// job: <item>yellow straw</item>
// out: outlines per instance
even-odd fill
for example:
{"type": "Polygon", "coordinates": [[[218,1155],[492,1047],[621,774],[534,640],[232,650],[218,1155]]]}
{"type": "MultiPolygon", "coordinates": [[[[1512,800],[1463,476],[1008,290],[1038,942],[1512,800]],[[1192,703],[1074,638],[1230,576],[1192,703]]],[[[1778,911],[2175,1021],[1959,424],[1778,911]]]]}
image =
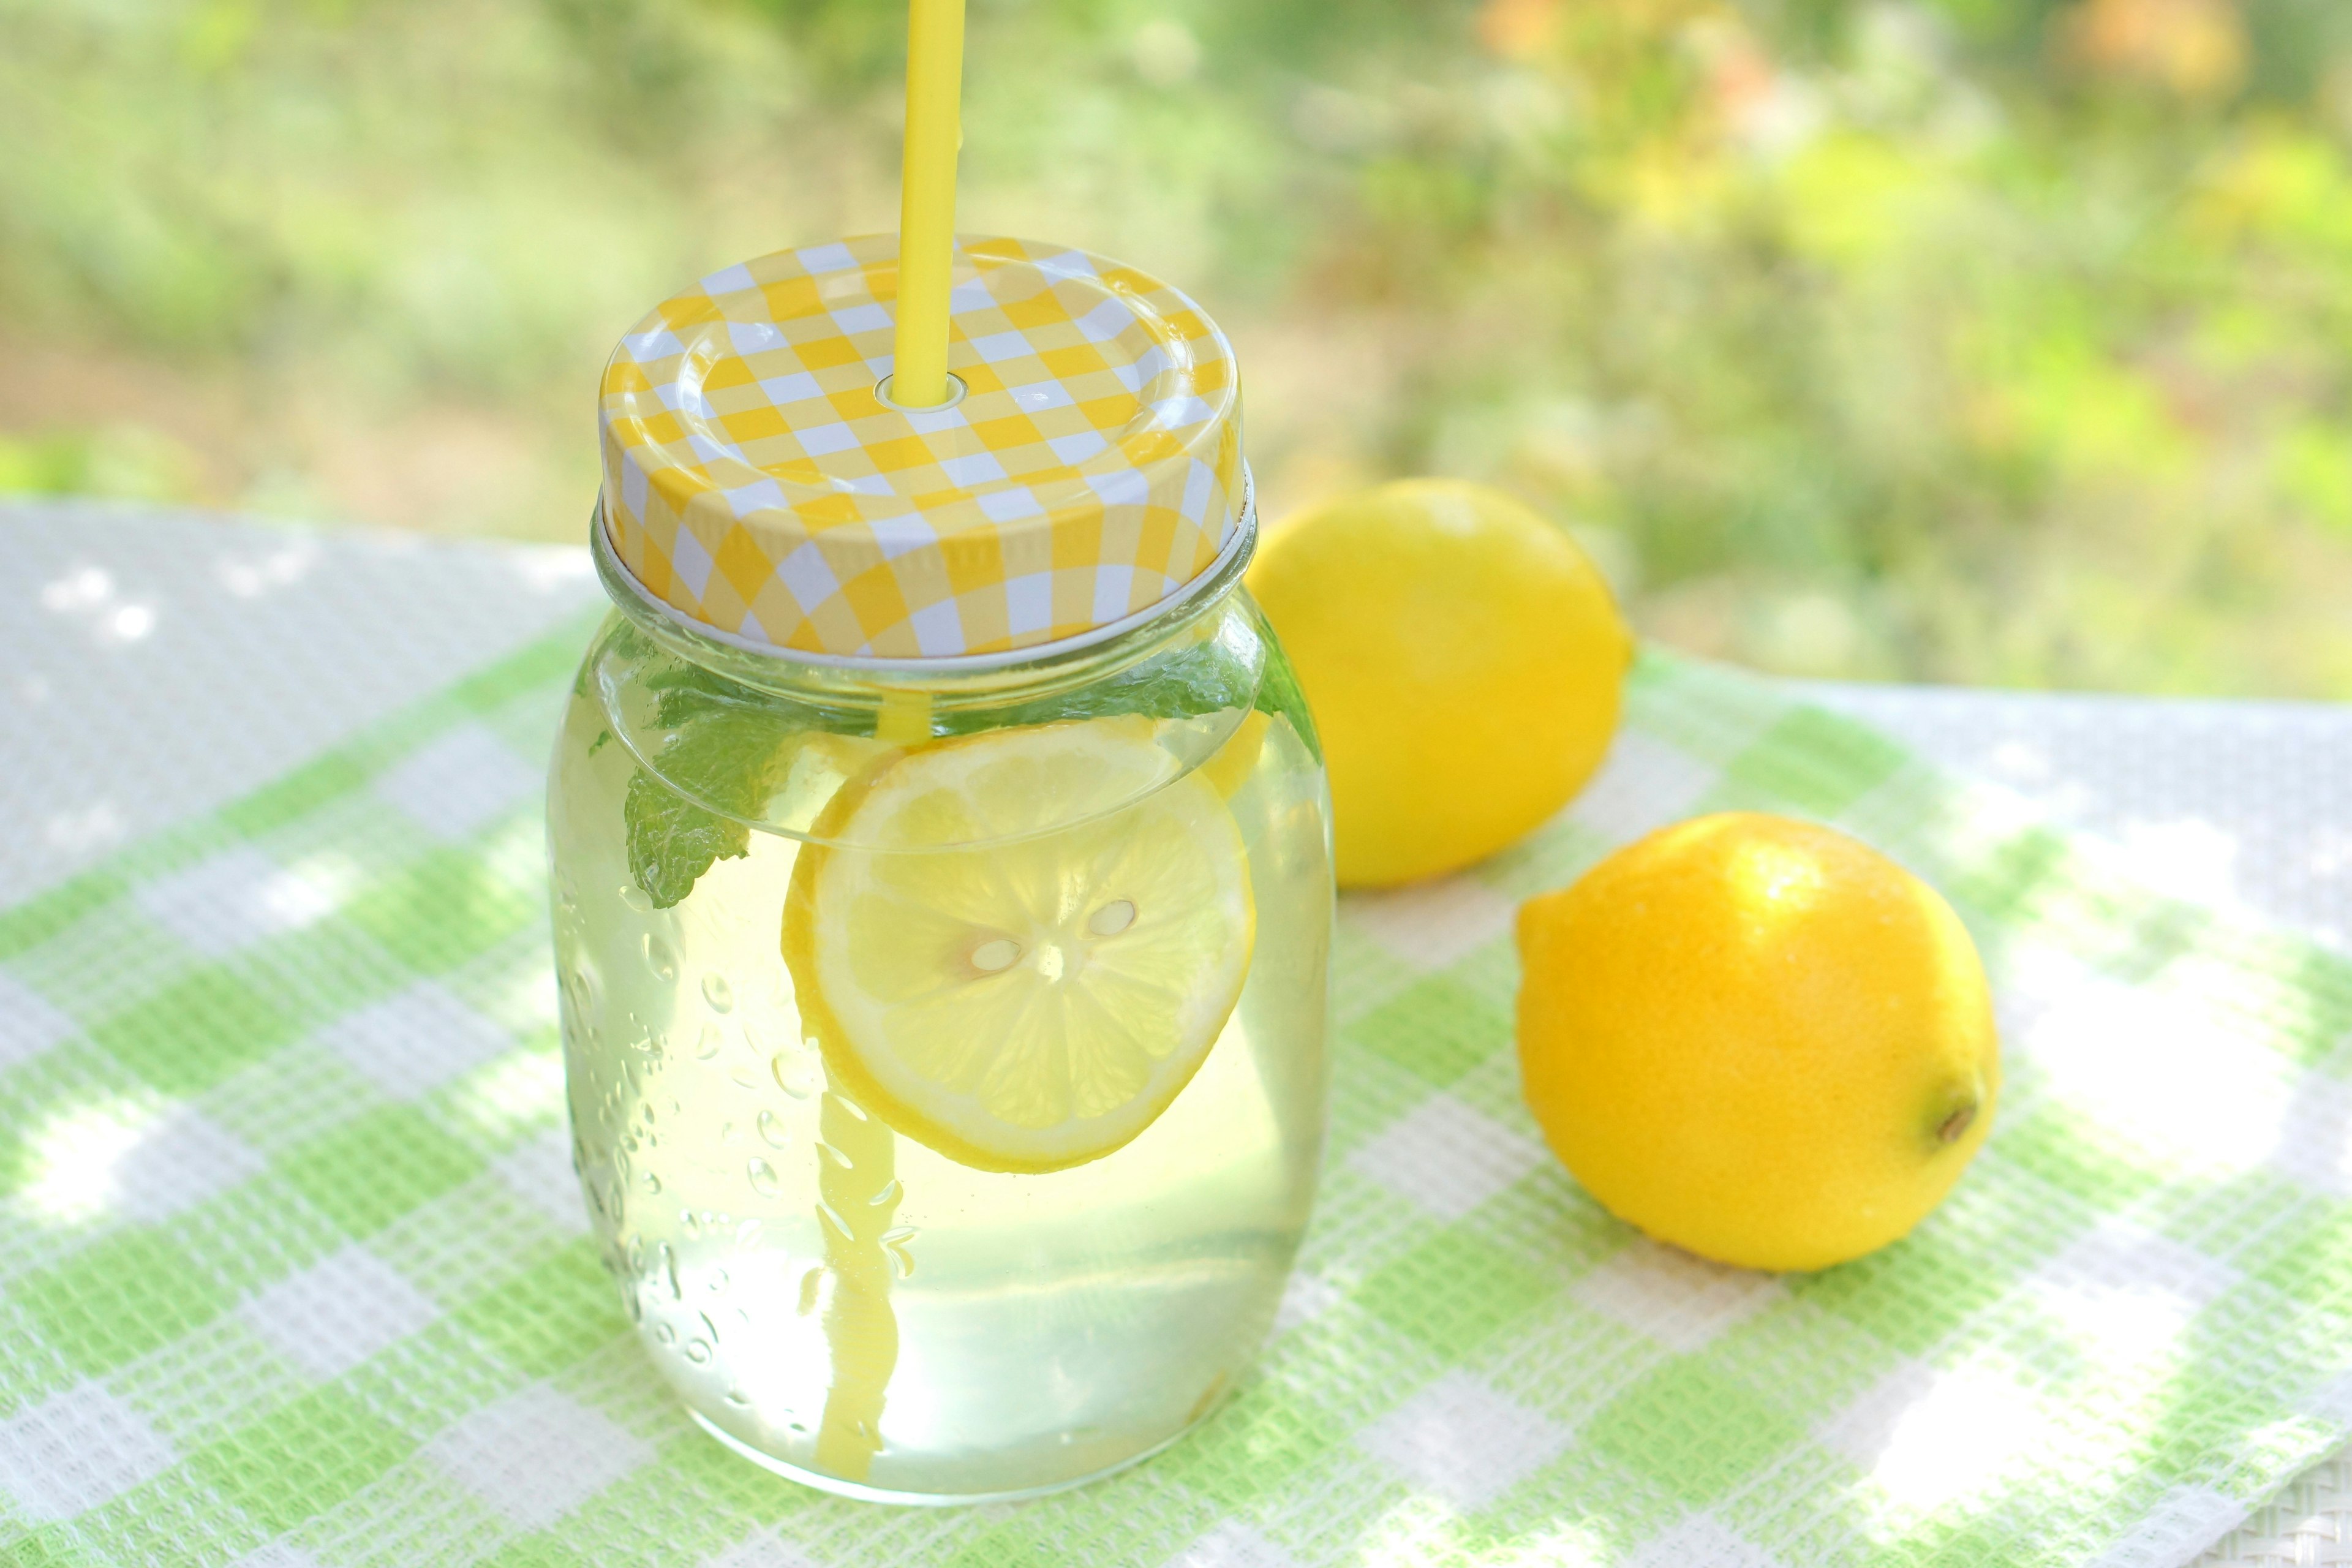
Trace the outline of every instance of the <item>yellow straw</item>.
{"type": "Polygon", "coordinates": [[[918,689],[901,689],[886,693],[876,721],[875,738],[893,745],[912,749],[928,742],[932,737],[932,693],[918,689]]]}
{"type": "Polygon", "coordinates": [[[898,1350],[898,1330],[889,1297],[891,1268],[885,1234],[891,1228],[901,1192],[895,1178],[894,1136],[889,1129],[829,1088],[820,1102],[819,1222],[835,1289],[823,1321],[833,1373],[815,1442],[816,1468],[838,1479],[864,1484],[883,1445],[879,1428],[898,1350]]]}
{"type": "Polygon", "coordinates": [[[909,0],[909,39],[895,364],[890,400],[906,407],[933,407],[948,401],[949,298],[953,241],[956,163],[961,137],[960,98],[965,0],[909,0]]]}
{"type": "MultiPolygon", "coordinates": [[[[899,1199],[893,1134],[887,1127],[829,1088],[820,1105],[820,1222],[835,1290],[824,1324],[834,1366],[815,1445],[817,1468],[843,1479],[864,1482],[881,1447],[880,1423],[898,1349],[898,1325],[889,1299],[891,1270],[887,1239],[899,1199]]],[[[903,406],[932,407],[948,401],[947,352],[964,0],[911,0],[896,352],[891,399],[903,406]]],[[[929,739],[930,694],[914,690],[891,693],[877,719],[877,737],[909,747],[929,739]]]]}

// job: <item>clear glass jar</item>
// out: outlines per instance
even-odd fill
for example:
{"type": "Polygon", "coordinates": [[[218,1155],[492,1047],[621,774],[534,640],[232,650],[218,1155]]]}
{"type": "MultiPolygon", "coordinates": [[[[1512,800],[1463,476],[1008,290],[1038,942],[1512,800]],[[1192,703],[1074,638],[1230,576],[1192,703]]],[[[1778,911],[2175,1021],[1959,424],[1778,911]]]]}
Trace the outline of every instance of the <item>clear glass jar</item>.
{"type": "Polygon", "coordinates": [[[1248,519],[1213,570],[1160,608],[1081,640],[999,659],[824,660],[745,650],[684,625],[617,567],[597,527],[598,560],[616,607],[583,660],[552,763],[549,815],[555,937],[575,1161],[604,1256],[648,1352],[702,1426],[769,1468],[840,1493],[909,1502],[1010,1498],[1071,1484],[1132,1462],[1171,1441],[1229,1390],[1267,1331],[1310,1208],[1324,1128],[1327,962],[1332,914],[1328,799],[1316,737],[1282,652],[1240,582],[1255,527],[1248,519]]]}

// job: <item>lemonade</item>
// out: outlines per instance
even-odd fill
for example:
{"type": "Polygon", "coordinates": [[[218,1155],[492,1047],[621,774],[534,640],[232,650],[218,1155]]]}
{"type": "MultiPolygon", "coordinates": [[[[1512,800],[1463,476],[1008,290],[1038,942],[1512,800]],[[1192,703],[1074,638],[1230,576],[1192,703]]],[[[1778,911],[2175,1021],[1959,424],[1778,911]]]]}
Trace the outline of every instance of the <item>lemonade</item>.
{"type": "Polygon", "coordinates": [[[573,1154],[604,1258],[655,1363],[709,1432],[770,1468],[851,1496],[919,1502],[1019,1496],[1085,1479],[1171,1442],[1234,1385],[1271,1325],[1308,1211],[1321,1151],[1332,874],[1324,762],[1297,680],[1243,582],[1257,535],[1232,344],[1192,299],[1132,267],[1052,244],[966,237],[914,257],[888,234],[775,252],[719,270],[659,305],[619,342],[600,385],[603,484],[591,539],[614,616],[583,663],[551,771],[550,854],[573,1154]],[[910,361],[903,307],[928,320],[930,394],[915,406],[891,394],[910,361]]]}
{"type": "Polygon", "coordinates": [[[641,604],[612,620],[587,658],[559,741],[550,799],[557,952],[576,1161],[607,1261],[653,1360],[704,1426],[771,1468],[851,1494],[930,1500],[1029,1493],[1118,1467],[1171,1440],[1229,1389],[1270,1325],[1310,1204],[1322,1137],[1324,991],[1331,900],[1322,771],[1280,655],[1247,598],[1232,591],[1121,639],[1080,667],[880,691],[788,671],[756,686],[694,663],[641,604]],[[992,837],[941,811],[1024,814],[992,837]],[[1043,1067],[1008,1079],[1007,1053],[1028,1043],[1043,1067]]]}

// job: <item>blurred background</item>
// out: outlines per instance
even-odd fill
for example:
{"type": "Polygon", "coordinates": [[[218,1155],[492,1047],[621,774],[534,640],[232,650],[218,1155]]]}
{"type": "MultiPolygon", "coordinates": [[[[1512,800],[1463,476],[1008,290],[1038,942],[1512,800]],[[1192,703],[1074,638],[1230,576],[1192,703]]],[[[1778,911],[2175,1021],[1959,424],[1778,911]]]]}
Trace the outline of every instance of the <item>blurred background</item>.
{"type": "MultiPolygon", "coordinates": [[[[1798,674],[2182,692],[2352,698],[2352,4],[2321,0],[971,0],[962,226],[1071,242],[1178,280],[1238,340],[1262,497],[1270,519],[1345,488],[1410,471],[1465,475],[1511,488],[1574,530],[1616,580],[1643,631],[1687,649],[1798,674]]],[[[780,246],[894,226],[904,8],[897,0],[0,0],[0,491],[140,497],[451,534],[580,539],[596,479],[592,391],[611,342],[654,302],[715,267],[780,246]]]]}

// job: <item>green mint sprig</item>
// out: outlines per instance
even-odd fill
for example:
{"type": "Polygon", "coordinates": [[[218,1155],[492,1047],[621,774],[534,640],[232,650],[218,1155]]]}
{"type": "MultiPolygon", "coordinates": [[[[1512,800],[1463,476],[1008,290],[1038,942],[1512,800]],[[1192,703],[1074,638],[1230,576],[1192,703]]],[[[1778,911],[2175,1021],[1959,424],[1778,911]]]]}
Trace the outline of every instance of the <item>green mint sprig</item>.
{"type": "MultiPolygon", "coordinates": [[[[777,710],[777,700],[682,659],[651,675],[645,684],[656,696],[656,722],[669,734],[646,768],[633,773],[623,804],[631,876],[658,909],[676,906],[717,860],[748,856],[751,828],[782,780],[775,776],[791,736],[807,728],[860,734],[870,731],[872,718],[845,710],[804,709],[791,721],[777,710]]],[[[1005,709],[941,712],[935,728],[941,735],[1131,714],[1157,721],[1192,719],[1248,704],[1288,721],[1302,741],[1319,756],[1303,694],[1279,656],[1267,658],[1252,690],[1253,671],[1213,639],[1206,639],[1089,685],[1005,709]]]]}

